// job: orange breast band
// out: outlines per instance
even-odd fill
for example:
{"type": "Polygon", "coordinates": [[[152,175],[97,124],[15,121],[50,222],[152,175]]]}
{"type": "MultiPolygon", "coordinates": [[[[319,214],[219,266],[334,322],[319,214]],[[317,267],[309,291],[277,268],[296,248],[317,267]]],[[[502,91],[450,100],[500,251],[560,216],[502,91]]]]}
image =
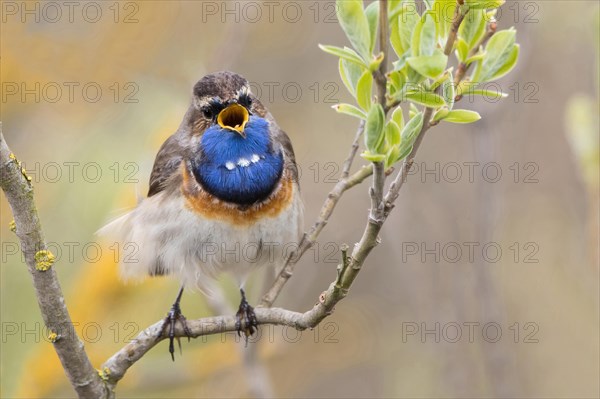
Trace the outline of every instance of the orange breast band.
{"type": "Polygon", "coordinates": [[[216,219],[226,221],[237,226],[246,226],[255,223],[257,220],[268,217],[272,218],[277,216],[283,211],[289,207],[293,199],[293,181],[285,170],[283,176],[275,189],[267,199],[259,203],[247,207],[243,207],[222,201],[210,194],[201,187],[188,169],[186,163],[182,162],[181,166],[183,179],[182,192],[186,201],[188,208],[202,216],[208,219],[216,219]]]}

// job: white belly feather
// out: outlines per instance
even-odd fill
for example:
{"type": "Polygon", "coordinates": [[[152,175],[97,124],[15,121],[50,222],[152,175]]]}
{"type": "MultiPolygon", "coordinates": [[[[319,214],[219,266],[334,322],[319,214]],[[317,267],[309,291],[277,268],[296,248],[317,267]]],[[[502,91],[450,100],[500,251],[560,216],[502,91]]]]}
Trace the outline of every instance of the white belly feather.
{"type": "Polygon", "coordinates": [[[141,279],[148,275],[167,274],[178,276],[186,287],[197,288],[206,292],[210,290],[211,282],[220,272],[231,272],[242,286],[250,272],[256,268],[267,265],[274,265],[277,271],[283,266],[286,256],[296,248],[301,235],[302,207],[298,190],[294,184],[293,201],[275,217],[264,217],[247,226],[238,226],[222,220],[204,218],[187,207],[183,196],[165,198],[163,193],[144,199],[134,210],[112,222],[100,230],[99,234],[118,239],[122,247],[135,248],[135,252],[120,260],[123,279],[141,279]]]}

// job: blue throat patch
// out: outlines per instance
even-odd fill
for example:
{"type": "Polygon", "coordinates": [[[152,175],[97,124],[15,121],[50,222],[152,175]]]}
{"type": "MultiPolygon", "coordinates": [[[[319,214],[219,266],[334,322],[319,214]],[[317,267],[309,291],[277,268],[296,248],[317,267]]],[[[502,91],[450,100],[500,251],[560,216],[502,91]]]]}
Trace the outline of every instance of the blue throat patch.
{"type": "Polygon", "coordinates": [[[222,200],[242,205],[249,205],[266,199],[274,190],[281,177],[283,169],[283,153],[274,153],[269,132],[269,124],[265,119],[255,116],[251,116],[245,128],[246,139],[237,133],[214,125],[205,131],[201,138],[199,155],[192,162],[192,170],[195,178],[202,187],[209,193],[222,200]]]}

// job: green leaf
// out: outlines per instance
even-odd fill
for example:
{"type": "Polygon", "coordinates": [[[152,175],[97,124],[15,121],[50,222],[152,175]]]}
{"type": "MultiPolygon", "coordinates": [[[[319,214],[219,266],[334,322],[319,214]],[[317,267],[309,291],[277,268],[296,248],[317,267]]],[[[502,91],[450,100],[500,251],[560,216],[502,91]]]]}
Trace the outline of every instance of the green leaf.
{"type": "Polygon", "coordinates": [[[363,7],[363,0],[336,0],[336,7],[338,20],[347,37],[354,48],[363,59],[367,62],[371,58],[370,45],[370,33],[369,23],[363,7]]]}
{"type": "Polygon", "coordinates": [[[421,130],[423,123],[423,112],[419,112],[413,116],[403,128],[401,134],[401,145],[400,149],[403,153],[407,147],[412,147],[414,141],[417,137],[421,130]]]}
{"type": "Polygon", "coordinates": [[[417,72],[412,68],[408,65],[407,66],[407,78],[408,82],[415,84],[419,84],[425,81],[427,78],[417,72]]]}
{"type": "Polygon", "coordinates": [[[356,94],[357,101],[359,105],[363,110],[367,111],[371,108],[372,100],[372,89],[373,79],[372,75],[370,71],[365,71],[358,80],[356,94]]]}
{"type": "Polygon", "coordinates": [[[388,80],[392,86],[393,90],[393,92],[397,92],[402,90],[407,80],[406,76],[403,72],[396,70],[391,72],[388,76],[388,80]]]}
{"type": "Polygon", "coordinates": [[[415,26],[421,17],[418,14],[414,0],[408,0],[403,2],[402,2],[398,16],[392,19],[392,23],[390,24],[391,30],[391,43],[394,50],[399,57],[409,50],[411,46],[411,40],[415,26]]]}
{"type": "Polygon", "coordinates": [[[445,116],[443,120],[447,122],[463,124],[471,123],[480,120],[481,116],[477,112],[468,110],[464,110],[452,110],[445,116]]]}
{"type": "Polygon", "coordinates": [[[504,4],[506,0],[465,0],[465,3],[471,10],[476,9],[490,9],[497,8],[504,4]]]}
{"type": "Polygon", "coordinates": [[[421,55],[420,52],[421,33],[424,23],[422,16],[416,23],[413,30],[410,45],[411,54],[415,57],[421,55]]]}
{"type": "Polygon", "coordinates": [[[347,104],[343,103],[341,104],[337,104],[331,107],[333,108],[339,113],[340,113],[356,117],[360,119],[366,120],[367,116],[363,111],[356,107],[350,104],[347,104]]]}
{"type": "Polygon", "coordinates": [[[405,1],[401,0],[389,0],[388,3],[388,14],[389,22],[391,23],[393,19],[396,19],[401,10],[402,4],[405,1]]]}
{"type": "Polygon", "coordinates": [[[405,98],[415,103],[431,108],[438,108],[446,105],[444,98],[434,93],[429,92],[420,90],[422,91],[413,91],[405,93],[405,98]]]}
{"type": "Polygon", "coordinates": [[[469,95],[478,95],[483,96],[491,100],[508,97],[508,94],[501,92],[503,91],[497,90],[475,89],[471,89],[473,90],[469,90],[464,94],[469,95]]]}
{"type": "Polygon", "coordinates": [[[368,69],[372,72],[376,71],[379,67],[384,58],[384,53],[382,52],[380,52],[376,57],[372,58],[369,64],[369,68],[368,69]]]}
{"type": "Polygon", "coordinates": [[[411,102],[409,108],[409,119],[411,119],[416,115],[420,112],[419,111],[415,104],[411,102]]]}
{"type": "Polygon", "coordinates": [[[456,93],[453,75],[451,71],[447,77],[442,84],[442,96],[447,104],[450,111],[454,104],[456,93]]]}
{"type": "Polygon", "coordinates": [[[387,169],[393,165],[399,160],[400,152],[400,147],[398,146],[394,146],[389,149],[386,157],[385,168],[387,169]]]}
{"type": "Polygon", "coordinates": [[[385,138],[387,142],[390,146],[398,146],[401,142],[401,129],[398,125],[394,120],[389,120],[385,127],[385,138]]]}
{"type": "Polygon", "coordinates": [[[498,9],[489,9],[491,10],[487,10],[486,15],[486,20],[491,22],[492,18],[496,19],[496,17],[498,9]]]}
{"type": "Polygon", "coordinates": [[[433,55],[434,51],[436,48],[436,29],[435,16],[430,12],[423,15],[424,23],[423,27],[421,31],[420,48],[420,55],[433,55]]]}
{"type": "Polygon", "coordinates": [[[342,48],[334,46],[328,45],[323,45],[319,44],[319,48],[324,51],[328,53],[347,60],[356,64],[367,67],[367,65],[354,50],[347,48],[342,48]]]}
{"type": "Polygon", "coordinates": [[[468,65],[474,62],[479,61],[485,58],[486,54],[485,51],[481,51],[476,54],[466,59],[464,63],[468,65]]]}
{"type": "Polygon", "coordinates": [[[407,51],[410,47],[411,40],[413,33],[414,29],[416,25],[420,19],[420,16],[417,10],[416,4],[414,0],[407,0],[403,2],[402,7],[401,13],[399,15],[398,20],[400,28],[400,37],[403,44],[404,50],[403,52],[407,51]]]}
{"type": "Polygon", "coordinates": [[[413,148],[413,145],[411,144],[412,145],[402,146],[399,148],[400,152],[400,154],[398,157],[396,161],[397,162],[405,158],[409,155],[413,148]]]}
{"type": "Polygon", "coordinates": [[[340,58],[339,63],[339,70],[341,78],[344,84],[352,96],[356,98],[356,87],[358,80],[361,76],[364,69],[354,63],[348,61],[344,59],[340,58]]]}
{"type": "Polygon", "coordinates": [[[411,41],[412,51],[412,55],[416,57],[422,55],[427,56],[432,55],[436,47],[436,27],[434,19],[430,12],[426,12],[419,20],[415,26],[411,41]]]}
{"type": "Polygon", "coordinates": [[[361,153],[361,157],[366,160],[368,161],[375,162],[381,162],[386,159],[386,155],[384,154],[374,154],[368,150],[361,153]]]}
{"type": "Polygon", "coordinates": [[[399,28],[399,23],[397,19],[391,22],[389,26],[390,26],[390,42],[395,53],[398,56],[402,55],[405,52],[400,35],[399,28]]]}
{"type": "Polygon", "coordinates": [[[416,71],[420,74],[428,78],[434,79],[438,76],[443,73],[447,65],[448,58],[440,49],[436,49],[433,55],[427,56],[423,55],[415,57],[409,57],[406,62],[416,71]]]}
{"type": "Polygon", "coordinates": [[[460,26],[458,34],[460,38],[466,42],[469,50],[473,49],[481,39],[485,33],[486,25],[486,17],[485,8],[480,10],[473,10],[467,13],[461,25],[460,26]]]}
{"type": "Polygon", "coordinates": [[[379,1],[374,1],[366,7],[365,12],[368,21],[370,34],[370,40],[369,53],[372,54],[374,50],[377,37],[377,33],[379,16],[379,1]]]}
{"type": "Polygon", "coordinates": [[[437,76],[427,87],[429,91],[434,92],[441,84],[447,80],[450,73],[452,72],[453,68],[449,68],[449,69],[444,72],[444,73],[437,76]]]}
{"type": "Polygon", "coordinates": [[[443,119],[449,114],[450,110],[446,107],[442,107],[435,113],[433,119],[434,121],[438,121],[443,119]]]}
{"type": "Polygon", "coordinates": [[[455,92],[456,90],[455,96],[462,96],[479,85],[479,84],[480,83],[471,81],[469,78],[465,78],[467,79],[463,79],[455,88],[455,92]]]}
{"type": "Polygon", "coordinates": [[[438,38],[446,38],[449,33],[456,7],[456,0],[435,0],[432,7],[432,10],[436,24],[436,30],[438,34],[438,38]]]}
{"type": "Polygon", "coordinates": [[[515,66],[517,62],[520,50],[520,46],[517,44],[515,44],[512,49],[510,54],[505,62],[488,80],[495,80],[500,78],[504,76],[510,72],[515,66]]]}
{"type": "Polygon", "coordinates": [[[403,55],[399,56],[397,60],[393,63],[393,66],[395,70],[404,71],[406,75],[407,71],[407,69],[406,71],[407,65],[406,61],[411,55],[411,51],[409,48],[403,55]]]}
{"type": "Polygon", "coordinates": [[[510,29],[496,32],[489,41],[486,47],[486,56],[482,61],[478,62],[478,66],[472,78],[473,82],[484,82],[490,80],[507,62],[511,61],[515,62],[518,55],[518,49],[514,51],[516,30],[510,29]]]}
{"type": "Polygon", "coordinates": [[[365,146],[371,154],[377,154],[377,151],[381,144],[384,138],[383,132],[385,120],[385,115],[382,106],[378,103],[372,106],[367,115],[367,120],[366,120],[364,137],[365,139],[365,146]]]}
{"type": "Polygon", "coordinates": [[[380,145],[377,150],[377,153],[380,154],[386,154],[388,153],[390,148],[391,148],[388,143],[385,139],[385,127],[384,129],[384,134],[383,136],[384,138],[380,144],[380,145]]]}
{"type": "Polygon", "coordinates": [[[459,37],[456,42],[456,51],[459,62],[465,62],[468,56],[469,50],[468,44],[461,38],[459,37]]]}
{"type": "Polygon", "coordinates": [[[402,109],[399,105],[393,112],[391,118],[398,125],[401,131],[404,127],[404,117],[402,109]]]}

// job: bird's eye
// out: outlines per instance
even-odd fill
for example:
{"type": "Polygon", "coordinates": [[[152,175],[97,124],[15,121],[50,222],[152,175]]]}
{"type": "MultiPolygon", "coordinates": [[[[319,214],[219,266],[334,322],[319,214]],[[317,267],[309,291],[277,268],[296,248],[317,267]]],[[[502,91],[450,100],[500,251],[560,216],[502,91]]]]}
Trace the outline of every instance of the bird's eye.
{"type": "Polygon", "coordinates": [[[252,103],[252,98],[246,93],[244,93],[240,95],[238,99],[238,103],[244,106],[249,109],[251,107],[252,103]]]}
{"type": "Polygon", "coordinates": [[[204,108],[203,107],[202,112],[205,118],[210,119],[214,118],[213,117],[213,113],[212,109],[208,108],[204,108]]]}

